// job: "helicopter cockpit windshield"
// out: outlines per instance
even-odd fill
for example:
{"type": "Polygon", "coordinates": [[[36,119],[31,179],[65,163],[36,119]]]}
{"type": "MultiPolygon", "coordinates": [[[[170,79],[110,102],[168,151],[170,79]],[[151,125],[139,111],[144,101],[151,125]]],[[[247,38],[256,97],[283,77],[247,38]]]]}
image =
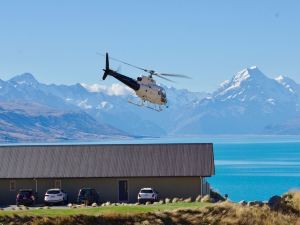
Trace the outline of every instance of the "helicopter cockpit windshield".
{"type": "Polygon", "coordinates": [[[166,93],[164,89],[160,88],[160,91],[159,89],[158,93],[161,97],[165,99],[166,97],[166,93]]]}

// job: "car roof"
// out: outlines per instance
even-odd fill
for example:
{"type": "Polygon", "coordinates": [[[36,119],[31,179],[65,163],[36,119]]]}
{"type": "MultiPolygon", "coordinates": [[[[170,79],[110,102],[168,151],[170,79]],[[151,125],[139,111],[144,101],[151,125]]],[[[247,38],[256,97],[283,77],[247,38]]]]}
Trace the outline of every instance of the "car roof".
{"type": "Polygon", "coordinates": [[[50,191],[61,191],[61,189],[57,188],[53,188],[55,189],[48,189],[47,192],[50,191]]]}
{"type": "Polygon", "coordinates": [[[31,189],[20,189],[19,192],[26,191],[34,191],[31,189]]]}
{"type": "Polygon", "coordinates": [[[141,190],[155,190],[152,188],[148,187],[146,188],[141,188],[141,190]]]}

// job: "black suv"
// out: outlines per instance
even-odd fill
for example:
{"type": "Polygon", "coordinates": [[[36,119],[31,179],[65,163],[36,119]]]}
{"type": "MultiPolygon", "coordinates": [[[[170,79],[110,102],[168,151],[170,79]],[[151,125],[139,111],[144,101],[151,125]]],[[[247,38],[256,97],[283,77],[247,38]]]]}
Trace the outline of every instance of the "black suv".
{"type": "Polygon", "coordinates": [[[83,204],[89,205],[93,203],[99,203],[99,196],[95,189],[93,188],[83,188],[79,190],[77,201],[80,204],[85,203],[83,204]]]}
{"type": "Polygon", "coordinates": [[[37,194],[31,189],[20,189],[16,197],[16,205],[33,205],[35,202],[37,198],[37,194]]]}

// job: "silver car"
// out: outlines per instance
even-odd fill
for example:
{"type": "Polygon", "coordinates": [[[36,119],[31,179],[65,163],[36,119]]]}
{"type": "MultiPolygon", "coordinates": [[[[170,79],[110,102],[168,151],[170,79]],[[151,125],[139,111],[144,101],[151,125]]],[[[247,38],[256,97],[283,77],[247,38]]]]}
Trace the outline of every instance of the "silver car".
{"type": "Polygon", "coordinates": [[[46,205],[59,204],[67,204],[68,200],[68,198],[67,193],[60,189],[50,189],[45,193],[44,202],[46,205]]]}
{"type": "Polygon", "coordinates": [[[158,200],[158,193],[155,189],[151,188],[143,188],[139,191],[138,196],[138,201],[139,203],[152,202],[152,203],[158,200]]]}

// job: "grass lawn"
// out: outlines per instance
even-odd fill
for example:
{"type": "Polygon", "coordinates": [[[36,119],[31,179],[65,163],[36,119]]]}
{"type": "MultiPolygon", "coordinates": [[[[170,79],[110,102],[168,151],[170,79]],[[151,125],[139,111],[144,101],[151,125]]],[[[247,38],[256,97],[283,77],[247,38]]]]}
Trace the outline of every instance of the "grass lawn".
{"type": "Polygon", "coordinates": [[[152,212],[159,211],[172,210],[182,208],[187,208],[194,209],[203,207],[209,205],[209,203],[202,203],[196,202],[188,203],[181,202],[177,203],[150,205],[129,205],[97,207],[93,208],[92,207],[84,208],[56,208],[44,209],[34,208],[26,210],[8,210],[0,211],[0,217],[5,216],[11,216],[15,215],[20,216],[62,216],[77,215],[81,214],[88,215],[92,215],[115,214],[130,214],[152,212]]]}

